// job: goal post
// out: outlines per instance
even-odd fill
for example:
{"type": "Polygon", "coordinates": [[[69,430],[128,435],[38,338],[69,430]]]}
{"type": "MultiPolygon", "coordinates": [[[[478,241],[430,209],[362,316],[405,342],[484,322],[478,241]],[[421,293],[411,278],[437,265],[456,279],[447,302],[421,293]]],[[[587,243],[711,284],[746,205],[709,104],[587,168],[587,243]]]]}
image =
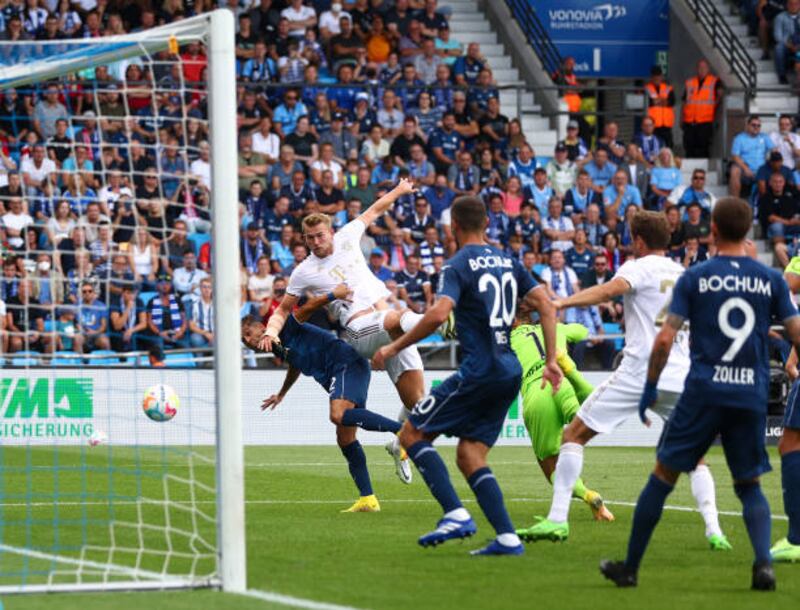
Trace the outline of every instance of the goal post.
{"type": "MultiPolygon", "coordinates": [[[[207,131],[210,156],[211,272],[214,298],[213,369],[143,369],[143,356],[105,358],[106,369],[91,366],[103,358],[86,353],[87,368],[56,365],[57,354],[29,350],[26,336],[23,357],[3,353],[4,361],[11,366],[0,381],[0,544],[0,593],[218,587],[231,592],[246,591],[246,556],[241,402],[240,283],[238,207],[235,36],[234,13],[223,9],[133,34],[103,38],[0,44],[6,65],[0,65],[0,93],[47,83],[102,66],[137,61],[153,69],[168,51],[172,65],[180,62],[176,47],[200,41],[208,52],[207,131]],[[159,424],[146,419],[141,408],[142,389],[161,383],[174,386],[182,403],[175,420],[159,424]],[[41,423],[12,424],[11,416],[42,417],[41,423]],[[7,447],[5,437],[19,432],[7,447]],[[33,429],[40,437],[24,437],[33,429]],[[80,419],[91,412],[93,420],[80,419]]],[[[153,141],[146,145],[160,155],[167,146],[156,128],[153,141]]],[[[20,256],[35,262],[39,246],[26,244],[20,256]]],[[[165,93],[153,82],[147,104],[165,93]]],[[[181,79],[181,101],[195,95],[181,79]]],[[[190,116],[184,108],[180,118],[185,135],[190,116]]],[[[139,121],[126,102],[125,121],[139,121]]],[[[188,180],[188,172],[182,178],[166,173],[163,180],[188,180]]],[[[61,332],[53,319],[50,333],[53,338],[61,332]]],[[[71,129],[82,118],[70,115],[71,129]]],[[[54,319],[60,308],[53,305],[49,311],[54,319]]],[[[190,149],[186,136],[181,155],[190,149]]],[[[48,283],[50,279],[39,277],[31,282],[48,283]]],[[[52,207],[60,197],[50,195],[52,207]]]]}

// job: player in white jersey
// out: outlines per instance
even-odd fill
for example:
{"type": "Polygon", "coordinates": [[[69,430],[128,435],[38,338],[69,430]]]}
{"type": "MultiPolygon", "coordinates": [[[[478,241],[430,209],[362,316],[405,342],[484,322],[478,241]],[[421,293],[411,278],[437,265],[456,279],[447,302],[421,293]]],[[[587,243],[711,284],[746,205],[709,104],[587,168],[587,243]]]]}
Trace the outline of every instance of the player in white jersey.
{"type": "MultiPolygon", "coordinates": [[[[525,540],[566,540],[569,534],[567,518],[573,488],[581,473],[583,462],[583,447],[597,434],[611,432],[630,416],[638,416],[638,407],[645,383],[650,352],[659,326],[667,313],[673,287],[685,269],[664,255],[670,236],[669,226],[663,214],[639,211],[630,223],[636,259],[622,264],[612,280],[553,302],[559,308],[591,306],[623,295],[625,327],[625,346],[621,364],[584,402],[572,422],[565,428],[553,482],[553,498],[549,515],[534,526],[516,532],[525,540]]],[[[659,399],[652,409],[665,420],[673,409],[682,391],[690,363],[687,332],[679,332],[658,386],[659,399]]],[[[701,462],[690,475],[692,491],[706,525],[706,536],[713,550],[727,550],[731,548],[720,528],[716,506],[714,482],[707,465],[701,462]]]]}
{"type": "MultiPolygon", "coordinates": [[[[413,327],[422,316],[410,310],[391,310],[385,299],[390,293],[383,283],[370,271],[360,248],[360,240],[366,228],[391,208],[397,198],[415,192],[412,182],[403,178],[394,189],[380,198],[362,214],[334,234],[329,215],[312,213],[303,220],[303,234],[311,254],[295,268],[289,279],[286,295],[278,308],[269,319],[260,347],[268,351],[282,329],[285,321],[301,297],[309,293],[315,296],[328,294],[331,302],[330,309],[344,330],[343,339],[357,350],[361,356],[370,360],[377,350],[413,327]],[[332,291],[340,283],[346,283],[353,291],[352,300],[336,300],[332,291]]],[[[397,390],[405,409],[401,416],[402,420],[425,394],[422,360],[415,346],[411,346],[386,362],[386,369],[397,390]]],[[[386,446],[395,459],[398,477],[405,483],[411,483],[411,472],[409,460],[396,440],[386,446]]]]}

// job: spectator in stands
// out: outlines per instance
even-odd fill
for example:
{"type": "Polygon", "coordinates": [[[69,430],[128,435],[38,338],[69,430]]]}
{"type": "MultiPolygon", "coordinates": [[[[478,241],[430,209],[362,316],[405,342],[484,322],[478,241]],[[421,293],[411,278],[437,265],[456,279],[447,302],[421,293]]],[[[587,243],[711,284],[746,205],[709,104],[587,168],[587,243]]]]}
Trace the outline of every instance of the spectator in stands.
{"type": "Polygon", "coordinates": [[[602,251],[606,259],[609,270],[613,273],[623,264],[623,253],[620,247],[620,239],[617,233],[611,230],[610,230],[603,236],[603,246],[602,251]]]}
{"type": "Polygon", "coordinates": [[[156,277],[159,271],[159,267],[158,252],[152,241],[146,228],[141,226],[136,230],[134,241],[128,245],[129,266],[133,270],[136,282],[141,286],[143,290],[151,290],[155,285],[156,277]]]}
{"type": "Polygon", "coordinates": [[[303,4],[303,0],[290,0],[289,6],[281,11],[281,18],[288,21],[290,37],[301,38],[304,36],[306,28],[317,26],[317,16],[314,9],[303,4]]]}
{"type": "Polygon", "coordinates": [[[688,269],[688,268],[708,260],[707,250],[701,246],[700,241],[697,237],[687,237],[684,248],[682,249],[681,256],[681,264],[688,269]]]}
{"type": "Polygon", "coordinates": [[[485,199],[489,195],[500,191],[500,188],[503,184],[503,180],[500,167],[495,161],[491,149],[484,147],[479,150],[478,169],[482,195],[485,199]]]}
{"type": "Polygon", "coordinates": [[[580,86],[575,71],[575,58],[568,56],[564,58],[559,70],[553,76],[553,80],[560,90],[560,93],[567,106],[570,113],[570,121],[575,121],[578,125],[580,137],[589,140],[590,128],[584,118],[577,114],[581,111],[581,106],[582,102],[580,86]]]}
{"type": "Polygon", "coordinates": [[[399,178],[399,168],[394,165],[392,154],[388,154],[380,160],[381,162],[374,167],[371,176],[371,181],[379,189],[388,189],[392,188],[399,178]]]}
{"type": "Polygon", "coordinates": [[[731,159],[729,185],[729,193],[736,198],[742,195],[747,197],[756,181],[756,172],[763,165],[768,153],[773,147],[771,140],[766,134],[761,133],[761,121],[758,116],[752,115],[747,118],[747,126],[746,131],[740,133],[734,138],[731,150],[731,159]]]}
{"type": "Polygon", "coordinates": [[[778,130],[769,134],[773,149],[782,155],[783,165],[790,170],[794,170],[796,166],[796,162],[800,154],[800,135],[793,132],[793,119],[788,115],[780,115],[778,123],[778,130]]]}
{"type": "Polygon", "coordinates": [[[795,59],[795,55],[800,47],[800,40],[798,40],[798,18],[800,18],[800,0],[786,0],[786,10],[776,16],[773,23],[774,53],[775,67],[781,84],[788,84],[787,67],[795,59]]]}
{"type": "Polygon", "coordinates": [[[419,255],[421,268],[427,273],[430,274],[434,272],[434,259],[437,257],[445,257],[444,245],[440,242],[438,229],[434,225],[430,225],[425,228],[424,235],[424,241],[419,244],[417,255],[419,255]]]}
{"type": "Polygon", "coordinates": [[[429,205],[427,199],[423,196],[416,196],[414,204],[414,211],[404,221],[401,226],[404,232],[406,243],[415,247],[423,241],[425,237],[425,229],[429,226],[435,226],[435,219],[429,214],[429,205]]]}
{"type": "Polygon", "coordinates": [[[687,219],[683,224],[683,228],[684,238],[687,240],[691,238],[697,238],[701,246],[705,249],[711,241],[710,221],[702,217],[702,207],[697,203],[692,203],[687,208],[687,219]]]}
{"type": "Polygon", "coordinates": [[[583,139],[579,136],[579,126],[578,121],[574,119],[570,119],[567,124],[567,131],[565,139],[558,143],[564,145],[567,149],[567,155],[569,160],[575,162],[583,161],[589,153],[588,147],[583,139]]]}
{"type": "Polygon", "coordinates": [[[424,189],[423,194],[429,205],[429,210],[431,215],[436,221],[440,221],[444,212],[449,208],[456,196],[456,192],[449,187],[447,178],[444,174],[440,174],[435,177],[434,185],[424,189]]]}
{"type": "Polygon", "coordinates": [[[154,341],[166,348],[184,347],[186,343],[185,335],[187,328],[187,323],[183,305],[172,293],[172,281],[170,276],[164,273],[159,275],[156,283],[157,295],[149,303],[147,317],[150,334],[154,341]]]}
{"type": "Polygon", "coordinates": [[[381,248],[373,248],[371,252],[368,264],[371,272],[382,282],[386,282],[394,277],[393,273],[389,268],[384,265],[385,253],[381,248]]]}
{"type": "Polygon", "coordinates": [[[784,177],[786,184],[789,188],[794,188],[794,173],[783,164],[783,158],[780,152],[773,150],[768,156],[765,163],[759,167],[755,175],[755,179],[759,196],[765,194],[768,189],[768,181],[773,173],[779,173],[784,177]]]}
{"type": "Polygon", "coordinates": [[[390,157],[390,146],[389,142],[384,136],[384,131],[381,125],[374,125],[370,131],[369,138],[364,141],[361,151],[361,156],[364,162],[366,162],[370,168],[374,168],[384,157],[390,157]]]}
{"type": "Polygon", "coordinates": [[[578,227],[574,232],[573,245],[565,253],[565,261],[567,266],[574,270],[580,282],[584,282],[584,277],[590,270],[594,261],[595,255],[593,249],[589,247],[586,232],[582,227],[578,227]]]}
{"type": "Polygon", "coordinates": [[[276,107],[273,114],[274,130],[282,140],[293,133],[298,119],[302,116],[308,115],[308,111],[305,105],[299,101],[299,93],[294,89],[288,89],[284,95],[284,102],[276,107]]]}
{"type": "Polygon", "coordinates": [[[593,190],[602,195],[607,186],[609,185],[617,170],[617,166],[608,161],[608,151],[604,149],[598,148],[593,154],[592,160],[585,164],[584,168],[590,176],[593,190]]]}
{"type": "Polygon", "coordinates": [[[511,228],[511,234],[519,236],[522,240],[523,248],[527,251],[531,251],[538,255],[540,251],[541,229],[541,225],[534,217],[534,205],[530,202],[526,201],[521,206],[519,216],[512,221],[511,228]]]}
{"type": "Polygon", "coordinates": [[[137,349],[137,341],[139,334],[147,331],[147,307],[137,295],[136,289],[131,283],[122,287],[120,300],[111,307],[110,319],[111,327],[111,346],[117,351],[129,351],[137,349]]]}
{"type": "MultiPolygon", "coordinates": [[[[592,269],[585,274],[582,286],[585,289],[594,286],[603,284],[613,279],[614,273],[609,269],[608,260],[604,252],[595,256],[592,269]]],[[[606,301],[598,306],[601,313],[602,318],[607,321],[613,321],[617,320],[621,317],[623,309],[621,299],[606,301]]]]}
{"type": "Polygon", "coordinates": [[[350,158],[358,153],[358,143],[356,137],[351,131],[344,129],[344,123],[345,115],[341,112],[333,112],[331,116],[331,121],[330,130],[321,136],[320,141],[322,145],[329,144],[333,147],[333,158],[339,165],[344,166],[350,158]]]}
{"type": "Polygon", "coordinates": [[[442,61],[441,57],[436,53],[436,44],[433,37],[428,37],[423,40],[422,45],[422,52],[415,57],[414,64],[418,78],[426,85],[432,85],[436,79],[437,70],[442,61]]]}
{"type": "Polygon", "coordinates": [[[407,28],[400,30],[401,35],[398,46],[401,62],[405,65],[414,63],[417,57],[423,53],[423,45],[427,39],[422,33],[422,28],[421,23],[417,20],[412,18],[409,22],[407,28]]]}
{"type": "Polygon", "coordinates": [[[31,216],[24,212],[22,199],[18,197],[14,197],[7,203],[8,211],[2,217],[2,226],[9,249],[20,251],[25,250],[25,236],[27,229],[35,223],[31,216]]]}
{"type": "Polygon", "coordinates": [[[619,166],[622,162],[626,152],[625,143],[618,138],[619,128],[618,122],[611,121],[605,124],[603,131],[603,135],[598,139],[597,150],[605,150],[608,154],[609,161],[615,165],[619,166]]]}
{"type": "Polygon", "coordinates": [[[766,230],[767,237],[771,240],[778,260],[782,268],[789,263],[790,250],[787,246],[787,238],[793,241],[800,233],[800,200],[794,190],[789,188],[783,174],[776,172],[769,177],[768,190],[758,199],[758,209],[762,225],[766,230]]]}
{"type": "Polygon", "coordinates": [[[5,299],[6,317],[6,328],[9,334],[8,343],[9,352],[28,351],[41,351],[46,345],[47,340],[43,341],[45,311],[39,307],[39,303],[32,295],[32,285],[30,279],[20,279],[17,294],[5,299]]]}
{"type": "Polygon", "coordinates": [[[100,349],[110,349],[110,342],[107,334],[108,328],[108,308],[98,297],[92,282],[83,280],[80,287],[80,301],[77,308],[77,316],[78,332],[74,339],[74,350],[79,353],[100,349]]]}
{"type": "Polygon", "coordinates": [[[118,304],[125,286],[134,286],[135,282],[135,278],[129,266],[127,255],[118,251],[112,258],[110,271],[108,277],[107,297],[106,302],[110,308],[118,304]]]}
{"type": "Polygon", "coordinates": [[[388,266],[394,273],[405,268],[408,255],[414,252],[414,245],[410,244],[406,241],[406,235],[404,230],[396,227],[390,231],[390,244],[388,250],[388,266]]]}
{"type": "Polygon", "coordinates": [[[575,236],[575,228],[571,219],[563,214],[563,203],[561,198],[554,194],[549,200],[547,209],[547,213],[542,219],[542,248],[545,252],[550,251],[551,255],[556,250],[563,252],[573,247],[572,241],[575,236]]]}
{"type": "Polygon", "coordinates": [[[574,187],[576,182],[578,169],[576,164],[568,158],[568,151],[566,146],[562,143],[556,145],[554,152],[554,158],[547,163],[546,170],[548,180],[553,189],[560,197],[564,197],[567,192],[574,187]]]}
{"type": "MultiPolygon", "coordinates": [[[[673,135],[672,131],[675,119],[675,96],[673,87],[667,82],[660,66],[654,65],[651,69],[651,78],[645,86],[645,92],[648,97],[648,117],[653,121],[653,134],[666,146],[673,149],[673,135]]],[[[644,120],[641,129],[645,132],[644,120]]],[[[636,143],[644,150],[643,145],[636,143]]]]}
{"type": "Polygon", "coordinates": [[[470,42],[467,47],[467,54],[457,58],[453,66],[453,78],[456,85],[462,87],[472,86],[476,83],[481,70],[486,66],[485,60],[482,56],[479,43],[475,42],[470,42]]]}
{"type": "MultiPolygon", "coordinates": [[[[534,184],[534,173],[539,166],[532,148],[529,144],[525,143],[520,147],[518,157],[509,161],[507,172],[508,177],[515,176],[519,178],[523,188],[530,187],[534,184]]],[[[492,126],[488,126],[490,130],[492,126]]]]}
{"type": "Polygon", "coordinates": [[[66,119],[70,116],[67,109],[59,100],[60,91],[57,84],[48,85],[41,99],[37,102],[33,110],[32,123],[33,127],[40,135],[43,140],[47,140],[53,137],[57,133],[56,126],[57,119],[66,119]]]}
{"type": "Polygon", "coordinates": [[[200,296],[200,284],[202,280],[209,277],[209,273],[197,267],[197,257],[191,249],[185,253],[183,257],[183,265],[175,269],[172,275],[173,286],[175,295],[184,302],[184,306],[188,308],[188,303],[200,296]]]}
{"type": "Polygon", "coordinates": [[[465,195],[476,196],[480,188],[479,170],[473,163],[472,155],[467,151],[462,151],[458,153],[458,160],[457,164],[451,165],[448,171],[448,186],[457,196],[465,195]]]}
{"type": "Polygon", "coordinates": [[[444,114],[442,121],[442,126],[434,131],[430,138],[429,143],[430,148],[433,154],[433,162],[438,173],[442,173],[447,174],[449,167],[456,162],[457,153],[464,148],[464,142],[461,136],[455,129],[455,116],[451,111],[444,114]]]}
{"type": "Polygon", "coordinates": [[[592,189],[591,178],[587,170],[581,169],[577,174],[576,182],[574,186],[567,190],[563,197],[565,213],[570,215],[574,222],[580,222],[585,214],[591,203],[602,205],[602,194],[592,189]]]}
{"type": "Polygon", "coordinates": [[[416,121],[417,129],[417,133],[423,135],[432,133],[432,131],[441,125],[443,114],[440,108],[432,106],[431,94],[427,91],[420,91],[417,100],[417,107],[410,109],[409,113],[416,121]]]}
{"type": "Polygon", "coordinates": [[[626,148],[626,154],[622,164],[619,168],[624,170],[628,177],[628,183],[638,188],[643,197],[650,191],[650,181],[651,169],[642,157],[640,149],[633,143],[629,143],[626,148]]]}
{"type": "MultiPolygon", "coordinates": [[[[542,270],[541,277],[546,283],[548,287],[557,298],[564,298],[573,294],[579,290],[579,285],[577,276],[571,268],[567,267],[563,251],[555,249],[550,251],[549,265],[542,270]]],[[[563,322],[566,312],[562,309],[559,313],[559,317],[563,322]]]]}
{"type": "Polygon", "coordinates": [[[719,78],[710,73],[710,65],[707,60],[702,59],[697,62],[697,70],[696,75],[686,80],[683,98],[682,122],[684,155],[688,158],[708,158],[710,154],[710,146],[712,141],[714,120],[717,108],[724,94],[722,84],[719,78]]]}
{"type": "Polygon", "coordinates": [[[348,200],[357,199],[361,202],[363,210],[375,201],[377,197],[377,188],[371,182],[371,170],[367,167],[363,166],[358,169],[356,186],[347,189],[346,194],[348,200]]]}
{"type": "Polygon", "coordinates": [[[341,2],[332,2],[329,10],[322,12],[319,19],[319,25],[320,37],[323,42],[326,42],[341,32],[340,21],[344,17],[352,22],[352,16],[346,11],[344,11],[341,2]]]}
{"type": "Polygon", "coordinates": [[[605,188],[603,192],[604,214],[607,219],[609,216],[618,215],[621,219],[630,205],[634,205],[641,208],[643,204],[642,198],[638,188],[628,183],[628,174],[623,170],[617,170],[614,174],[612,183],[605,188]]]}
{"type": "Polygon", "coordinates": [[[50,159],[46,158],[46,151],[44,146],[40,144],[36,144],[33,148],[32,154],[23,158],[21,162],[20,169],[22,176],[22,181],[28,197],[35,197],[41,194],[47,195],[51,193],[51,187],[55,182],[55,173],[57,169],[55,162],[50,159]]]}
{"type": "Polygon", "coordinates": [[[435,40],[435,46],[437,51],[442,57],[443,63],[452,67],[463,52],[463,47],[461,43],[452,38],[450,28],[446,21],[441,23],[438,29],[438,35],[435,40]]]}
{"type": "Polygon", "coordinates": [[[488,99],[486,112],[482,115],[478,122],[480,130],[479,141],[485,143],[494,149],[496,158],[499,162],[507,144],[509,121],[507,117],[500,113],[500,107],[498,97],[492,97],[488,99]]]}
{"type": "Polygon", "coordinates": [[[420,269],[420,257],[413,253],[406,257],[406,264],[405,268],[397,272],[394,278],[398,286],[400,299],[406,302],[408,308],[417,313],[424,313],[433,303],[433,291],[427,274],[420,269]]]}
{"type": "Polygon", "coordinates": [[[648,209],[662,211],[666,206],[668,197],[677,188],[681,185],[682,177],[681,171],[677,166],[673,155],[671,149],[665,147],[661,149],[655,162],[655,166],[651,169],[650,183],[651,195],[648,199],[648,209]]]}
{"type": "Polygon", "coordinates": [[[215,337],[214,328],[214,309],[212,283],[210,278],[205,278],[200,281],[199,288],[200,296],[191,303],[191,315],[189,318],[188,327],[190,331],[189,342],[191,346],[196,348],[201,347],[213,346],[215,337]]]}
{"type": "MultiPolygon", "coordinates": [[[[545,168],[538,168],[534,171],[533,178],[533,184],[524,191],[527,199],[532,201],[542,216],[547,215],[547,207],[550,200],[554,196],[554,191],[547,181],[547,174],[545,168]]],[[[509,178],[506,185],[506,189],[508,189],[508,183],[511,179],[509,178]]]]}
{"type": "Polygon", "coordinates": [[[345,209],[344,192],[335,185],[333,171],[325,169],[322,173],[322,183],[315,191],[315,198],[318,204],[318,211],[324,213],[333,215],[345,209]]]}
{"type": "Polygon", "coordinates": [[[642,158],[651,166],[655,164],[660,151],[666,146],[665,142],[655,134],[655,122],[649,115],[642,120],[641,131],[634,137],[634,142],[639,150],[642,158]]]}
{"type": "Polygon", "coordinates": [[[290,225],[285,225],[281,231],[280,239],[270,244],[272,267],[272,271],[277,275],[286,275],[285,270],[289,268],[295,261],[293,250],[294,227],[290,225]]]}
{"type": "Polygon", "coordinates": [[[703,215],[708,216],[716,202],[716,198],[711,192],[706,190],[706,171],[700,168],[696,168],[692,173],[690,185],[679,185],[671,192],[668,198],[668,203],[683,208],[694,202],[699,203],[703,211],[703,215]]]}
{"type": "Polygon", "coordinates": [[[272,129],[273,123],[271,117],[263,117],[259,124],[259,129],[252,134],[252,148],[253,152],[263,155],[265,162],[270,165],[276,162],[280,154],[280,138],[272,129]]]}
{"type": "Polygon", "coordinates": [[[390,152],[393,156],[396,164],[401,167],[407,167],[407,163],[412,159],[411,151],[413,146],[417,145],[424,149],[426,142],[423,136],[425,134],[420,132],[417,122],[413,116],[408,115],[404,118],[402,131],[393,141],[390,148],[390,152]]]}

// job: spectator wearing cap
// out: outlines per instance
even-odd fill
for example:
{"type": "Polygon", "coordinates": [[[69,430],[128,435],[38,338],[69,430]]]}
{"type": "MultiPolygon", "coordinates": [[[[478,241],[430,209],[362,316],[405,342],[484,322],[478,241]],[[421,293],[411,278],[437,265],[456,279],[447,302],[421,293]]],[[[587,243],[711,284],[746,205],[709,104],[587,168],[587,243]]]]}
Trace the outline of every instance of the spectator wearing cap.
{"type": "Polygon", "coordinates": [[[426,142],[418,127],[416,119],[411,115],[406,115],[403,122],[403,127],[402,131],[393,141],[390,148],[390,153],[394,158],[396,164],[401,167],[406,167],[412,158],[411,151],[413,146],[418,145],[424,149],[426,142]]]}
{"type": "Polygon", "coordinates": [[[668,203],[683,208],[694,202],[699,203],[705,216],[709,215],[716,202],[716,198],[712,192],[706,190],[706,174],[705,170],[699,168],[693,170],[690,185],[680,185],[671,192],[668,198],[668,203]]]}
{"type": "Polygon", "coordinates": [[[453,65],[453,76],[455,84],[461,87],[473,86],[476,83],[481,70],[487,65],[482,56],[479,43],[475,42],[470,42],[467,47],[467,52],[465,55],[458,57],[453,65]]]}
{"type": "Polygon", "coordinates": [[[269,244],[264,238],[257,223],[253,222],[247,225],[246,230],[241,243],[241,260],[246,270],[251,274],[256,272],[258,259],[262,256],[271,254],[269,244]]]}
{"type": "Polygon", "coordinates": [[[758,202],[758,209],[762,227],[766,229],[767,236],[772,242],[776,256],[782,268],[788,264],[790,251],[787,245],[787,239],[794,240],[800,233],[800,200],[794,190],[790,188],[781,172],[773,172],[769,178],[767,192],[760,196],[758,202]]]}
{"type": "Polygon", "coordinates": [[[385,282],[393,278],[394,274],[389,268],[384,265],[384,261],[386,256],[385,252],[380,248],[373,248],[370,254],[369,263],[369,269],[380,281],[385,282]]]}
{"type": "Polygon", "coordinates": [[[508,165],[507,172],[508,177],[515,176],[519,177],[523,188],[530,187],[534,184],[534,176],[535,172],[540,166],[535,156],[533,149],[529,144],[525,143],[520,147],[518,156],[510,160],[508,165]]]}
{"type": "Polygon", "coordinates": [[[288,89],[284,95],[284,102],[276,107],[273,114],[274,130],[282,139],[293,133],[298,119],[302,116],[308,115],[308,111],[305,105],[299,101],[299,92],[295,89],[288,89]]]}
{"type": "Polygon", "coordinates": [[[428,187],[432,186],[435,182],[437,175],[434,167],[425,153],[423,144],[415,143],[410,148],[411,157],[405,167],[408,169],[409,177],[414,181],[417,188],[428,187]]]}
{"type": "Polygon", "coordinates": [[[472,155],[467,151],[458,152],[458,160],[456,164],[450,166],[448,173],[448,187],[459,196],[466,195],[473,196],[477,195],[480,189],[479,170],[473,163],[472,155]]]}
{"type": "Polygon", "coordinates": [[[575,185],[566,191],[563,199],[565,212],[571,216],[574,222],[578,222],[582,219],[588,208],[593,203],[602,205],[602,198],[601,194],[592,189],[590,175],[585,169],[581,169],[577,174],[575,185]]]}
{"type": "Polygon", "coordinates": [[[545,168],[538,168],[534,171],[533,178],[533,184],[524,188],[525,199],[532,201],[542,217],[547,214],[548,207],[548,203],[554,194],[554,191],[547,181],[547,174],[545,168]]]}
{"type": "Polygon", "coordinates": [[[417,253],[420,259],[420,264],[422,268],[426,273],[431,274],[435,272],[434,263],[435,257],[445,257],[445,249],[439,238],[439,232],[435,225],[430,225],[425,228],[425,236],[424,241],[419,244],[417,253]]]}
{"type": "Polygon", "coordinates": [[[628,178],[627,173],[623,170],[618,170],[614,173],[612,182],[603,191],[604,213],[606,217],[616,215],[620,218],[624,217],[626,211],[631,204],[641,208],[643,205],[641,194],[638,188],[628,183],[628,178]]]}
{"type": "Polygon", "coordinates": [[[768,156],[765,163],[759,167],[755,175],[759,196],[765,194],[768,189],[768,181],[773,173],[779,173],[784,177],[786,184],[789,188],[794,188],[794,173],[783,164],[783,158],[780,152],[773,150],[768,156]]]}
{"type": "Polygon", "coordinates": [[[355,135],[350,131],[344,128],[345,114],[339,111],[334,111],[331,116],[331,121],[330,130],[320,137],[320,145],[330,144],[333,149],[333,159],[341,166],[345,165],[352,155],[357,154],[358,150],[358,143],[355,135]]]}
{"type": "Polygon", "coordinates": [[[548,203],[547,213],[543,215],[541,224],[542,228],[542,247],[544,251],[551,251],[555,250],[564,251],[569,250],[573,246],[572,241],[575,235],[575,228],[571,219],[563,214],[563,203],[560,197],[553,195],[548,203]]]}
{"type": "Polygon", "coordinates": [[[661,149],[666,146],[665,142],[655,134],[655,124],[652,118],[648,116],[642,119],[641,130],[634,138],[634,143],[638,148],[643,159],[652,166],[655,163],[661,149]]]}
{"type": "Polygon", "coordinates": [[[137,349],[137,343],[138,335],[145,332],[148,328],[147,319],[147,306],[138,296],[134,285],[128,284],[122,287],[120,298],[112,306],[110,310],[111,338],[111,347],[117,351],[127,351],[137,349]]]}
{"type": "Polygon", "coordinates": [[[429,142],[429,146],[434,158],[433,161],[436,168],[437,172],[446,174],[450,166],[456,163],[457,153],[464,148],[464,142],[462,137],[455,129],[455,116],[451,111],[444,114],[441,127],[436,129],[430,137],[429,142]]]}
{"type": "Polygon", "coordinates": [[[752,115],[747,118],[746,130],[736,135],[732,143],[729,185],[729,193],[736,198],[742,195],[748,196],[752,187],[756,182],[756,173],[763,164],[773,146],[769,137],[761,132],[761,121],[758,116],[752,115]]]}
{"type": "Polygon", "coordinates": [[[784,166],[791,170],[795,169],[797,160],[800,156],[800,135],[793,132],[794,123],[792,117],[788,115],[780,115],[778,123],[778,131],[771,132],[769,136],[773,146],[774,151],[781,153],[784,166]]]}
{"type": "Polygon", "coordinates": [[[463,53],[463,48],[462,44],[451,37],[451,33],[448,22],[444,21],[439,27],[437,31],[437,35],[435,39],[435,47],[442,57],[442,62],[448,66],[453,66],[457,60],[463,53]]]}
{"type": "Polygon", "coordinates": [[[81,296],[77,310],[77,318],[78,332],[74,339],[74,350],[82,354],[85,350],[110,349],[110,342],[107,334],[108,328],[108,308],[98,297],[93,283],[89,281],[83,281],[80,287],[81,296]]]}
{"type": "Polygon", "coordinates": [[[602,194],[611,181],[617,169],[616,165],[608,160],[608,150],[598,148],[594,153],[591,161],[585,164],[584,168],[588,173],[592,182],[592,189],[601,194],[602,194]]]}
{"type": "Polygon", "coordinates": [[[390,146],[388,141],[384,137],[384,131],[381,125],[374,125],[370,131],[369,136],[362,145],[361,152],[361,157],[366,164],[371,168],[375,167],[383,158],[390,155],[390,146]]]}
{"type": "Polygon", "coordinates": [[[545,167],[548,180],[553,189],[559,196],[564,197],[569,190],[574,187],[576,182],[578,169],[576,164],[568,158],[568,152],[567,148],[562,142],[556,145],[554,152],[554,158],[549,161],[545,167]]]}
{"type": "Polygon", "coordinates": [[[433,303],[433,293],[428,275],[425,271],[420,269],[420,257],[413,253],[407,256],[405,268],[396,273],[394,278],[398,286],[400,299],[406,302],[409,308],[416,313],[424,313],[433,303]]]}
{"type": "Polygon", "coordinates": [[[651,69],[651,78],[645,85],[645,92],[648,98],[648,116],[653,122],[654,134],[666,146],[673,148],[673,136],[672,131],[675,120],[674,108],[675,104],[675,96],[673,87],[667,82],[660,66],[655,65],[651,69]]]}
{"type": "Polygon", "coordinates": [[[290,184],[281,189],[280,195],[288,198],[290,204],[289,209],[289,213],[296,218],[302,216],[307,205],[315,200],[315,195],[313,189],[306,179],[304,172],[301,170],[293,172],[290,184]]]}
{"type": "Polygon", "coordinates": [[[618,136],[619,130],[619,125],[614,121],[610,121],[604,125],[603,134],[598,140],[597,146],[597,150],[605,150],[608,154],[609,160],[616,165],[620,165],[625,155],[626,149],[624,141],[620,140],[618,136]]]}
{"type": "Polygon", "coordinates": [[[579,134],[579,125],[577,120],[572,119],[567,122],[567,133],[565,139],[560,142],[567,148],[567,155],[570,161],[577,162],[583,161],[589,153],[588,147],[579,134]]]}
{"type": "Polygon", "coordinates": [[[187,323],[182,302],[172,294],[172,277],[163,273],[158,276],[156,286],[157,295],[149,302],[147,314],[148,329],[153,340],[162,346],[168,348],[184,347],[186,343],[185,335],[187,328],[187,323]]]}

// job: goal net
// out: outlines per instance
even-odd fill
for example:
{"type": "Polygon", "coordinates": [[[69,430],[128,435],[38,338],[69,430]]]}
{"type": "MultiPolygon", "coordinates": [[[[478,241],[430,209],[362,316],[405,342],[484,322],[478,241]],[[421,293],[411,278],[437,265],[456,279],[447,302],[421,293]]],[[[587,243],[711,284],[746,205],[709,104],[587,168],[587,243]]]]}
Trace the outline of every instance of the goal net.
{"type": "Polygon", "coordinates": [[[233,591],[245,589],[243,483],[240,406],[239,284],[236,155],[234,28],[230,11],[216,12],[130,35],[89,40],[0,44],[0,147],[0,199],[3,231],[1,295],[5,309],[0,384],[0,593],[220,586],[233,591]]]}

